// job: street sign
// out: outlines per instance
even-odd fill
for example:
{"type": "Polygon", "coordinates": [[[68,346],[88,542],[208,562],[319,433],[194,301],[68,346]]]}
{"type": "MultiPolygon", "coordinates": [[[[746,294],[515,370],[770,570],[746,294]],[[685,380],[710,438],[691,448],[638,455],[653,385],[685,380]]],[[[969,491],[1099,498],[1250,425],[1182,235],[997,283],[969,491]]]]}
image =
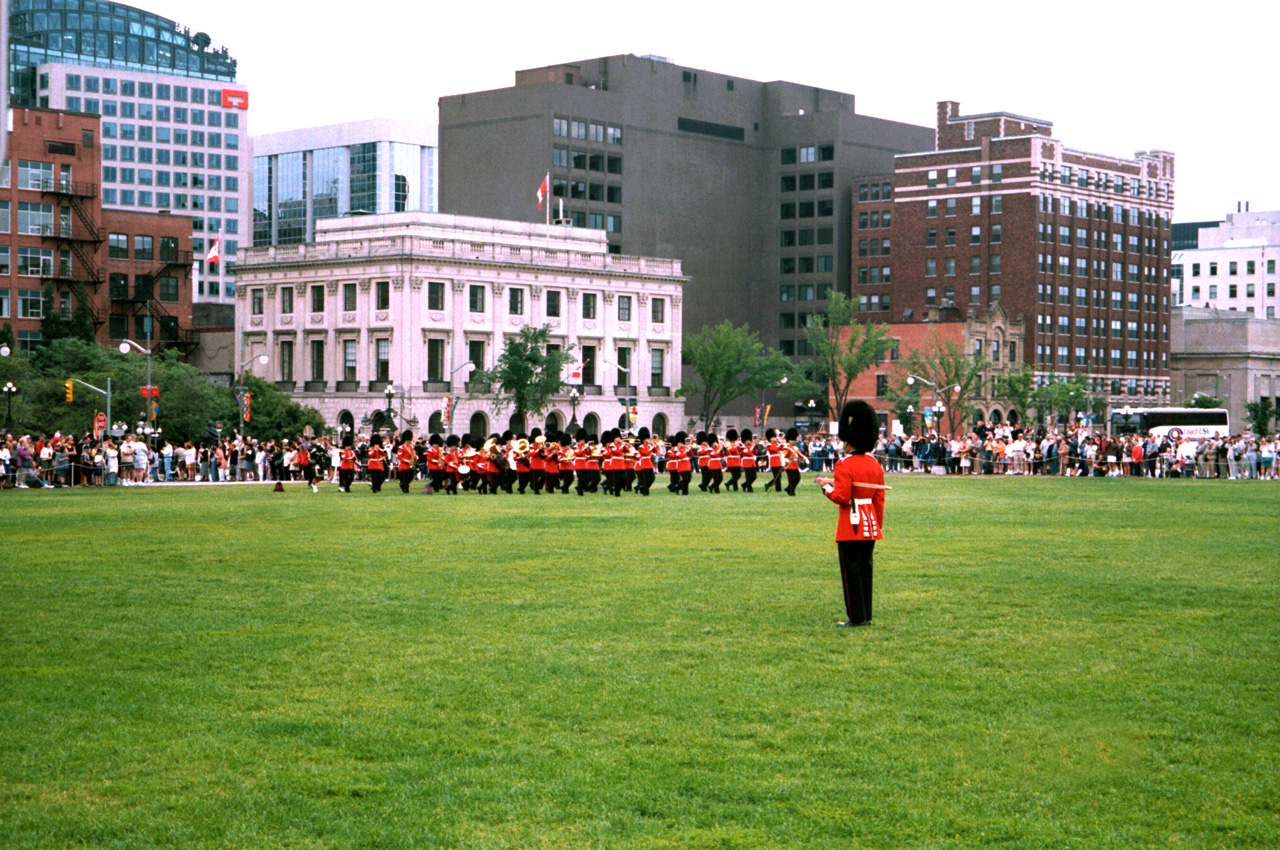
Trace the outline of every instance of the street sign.
{"type": "Polygon", "coordinates": [[[100,412],[96,415],[94,425],[95,431],[99,434],[103,433],[107,427],[107,418],[105,413],[100,412]]]}
{"type": "Polygon", "coordinates": [[[140,388],[140,393],[143,398],[158,398],[158,387],[154,386],[144,386],[140,388]]]}

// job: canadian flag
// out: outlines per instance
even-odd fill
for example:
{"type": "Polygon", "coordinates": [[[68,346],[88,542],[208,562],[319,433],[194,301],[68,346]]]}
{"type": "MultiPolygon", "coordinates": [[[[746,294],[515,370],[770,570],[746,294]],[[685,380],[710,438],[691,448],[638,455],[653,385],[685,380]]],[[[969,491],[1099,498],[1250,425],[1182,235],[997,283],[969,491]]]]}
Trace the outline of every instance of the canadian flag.
{"type": "Polygon", "coordinates": [[[543,207],[543,202],[547,199],[549,192],[549,172],[548,172],[541,183],[537,191],[538,207],[540,211],[543,207]]]}
{"type": "Polygon", "coordinates": [[[206,263],[221,262],[220,254],[221,248],[221,236],[215,237],[210,246],[206,258],[206,263]]]}
{"type": "Polygon", "coordinates": [[[581,380],[584,366],[585,366],[585,361],[578,364],[573,370],[570,375],[570,380],[581,380]]]}

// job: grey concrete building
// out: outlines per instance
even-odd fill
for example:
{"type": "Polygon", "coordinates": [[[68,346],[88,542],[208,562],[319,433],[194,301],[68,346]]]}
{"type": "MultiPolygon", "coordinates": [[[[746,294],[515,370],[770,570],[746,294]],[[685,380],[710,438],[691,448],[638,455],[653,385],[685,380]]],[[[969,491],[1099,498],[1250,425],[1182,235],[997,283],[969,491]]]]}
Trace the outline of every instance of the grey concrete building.
{"type": "Polygon", "coordinates": [[[856,176],[891,172],[894,154],[933,148],[935,130],[857,114],[854,95],[788,82],[762,82],[676,65],[662,58],[619,55],[517,72],[514,87],[440,98],[440,211],[525,221],[543,220],[534,194],[549,173],[553,220],[561,215],[576,225],[606,231],[610,252],[679,258],[688,277],[683,330],[688,334],[725,319],[752,325],[764,343],[795,355],[805,355],[804,324],[823,307],[832,290],[849,293],[852,186],[856,176]]]}
{"type": "Polygon", "coordinates": [[[1190,400],[1197,392],[1221,398],[1229,413],[1232,431],[1238,433],[1247,429],[1245,403],[1269,398],[1274,406],[1280,406],[1280,320],[1263,319],[1243,311],[1211,309],[1183,306],[1173,308],[1170,369],[1174,403],[1190,400]]]}

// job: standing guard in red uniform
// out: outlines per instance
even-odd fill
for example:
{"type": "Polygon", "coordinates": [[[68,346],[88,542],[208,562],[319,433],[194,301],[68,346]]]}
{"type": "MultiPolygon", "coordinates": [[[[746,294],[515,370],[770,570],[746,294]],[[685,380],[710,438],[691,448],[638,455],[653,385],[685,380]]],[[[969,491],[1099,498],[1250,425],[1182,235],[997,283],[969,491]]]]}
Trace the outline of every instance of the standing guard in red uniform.
{"type": "Polygon", "coordinates": [[[376,434],[371,435],[368,455],[367,468],[369,472],[371,489],[375,493],[379,493],[386,478],[386,470],[387,454],[383,444],[382,434],[376,434]]]}
{"type": "Polygon", "coordinates": [[[395,454],[397,466],[396,471],[402,493],[408,494],[410,485],[413,479],[416,454],[413,444],[413,436],[411,431],[405,430],[400,436],[400,441],[395,450],[395,454]]]}
{"type": "Polygon", "coordinates": [[[768,466],[771,478],[765,485],[765,492],[768,492],[771,487],[781,494],[781,477],[783,469],[783,449],[775,429],[766,429],[765,437],[768,442],[765,448],[768,459],[768,466]]]}

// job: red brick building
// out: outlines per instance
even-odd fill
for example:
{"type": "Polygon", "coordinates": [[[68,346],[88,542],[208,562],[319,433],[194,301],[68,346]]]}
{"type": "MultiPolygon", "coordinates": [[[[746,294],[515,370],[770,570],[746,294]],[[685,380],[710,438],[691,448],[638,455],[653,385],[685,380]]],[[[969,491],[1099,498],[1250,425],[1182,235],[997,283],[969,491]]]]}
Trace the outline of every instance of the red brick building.
{"type": "Polygon", "coordinates": [[[191,221],[186,217],[101,209],[99,119],[96,115],[29,109],[15,110],[8,148],[11,159],[0,168],[0,321],[11,325],[18,350],[30,350],[40,343],[45,315],[44,290],[51,285],[55,294],[53,308],[69,319],[74,313],[77,294],[83,291],[99,342],[106,344],[126,335],[145,343],[145,322],[136,318],[151,313],[155,318],[154,339],[165,345],[177,345],[188,353],[195,342],[191,330],[191,221]]]}
{"type": "Polygon", "coordinates": [[[963,116],[956,102],[938,104],[936,151],[896,156],[894,174],[857,181],[853,206],[852,295],[866,320],[897,323],[959,321],[999,303],[1010,317],[1025,319],[1027,338],[1020,355],[1043,383],[1078,373],[1090,376],[1095,391],[1120,404],[1168,399],[1170,217],[1173,209],[1174,155],[1163,151],[1139,152],[1132,160],[1073,150],[1052,136],[1052,123],[1003,112],[963,116]]]}

